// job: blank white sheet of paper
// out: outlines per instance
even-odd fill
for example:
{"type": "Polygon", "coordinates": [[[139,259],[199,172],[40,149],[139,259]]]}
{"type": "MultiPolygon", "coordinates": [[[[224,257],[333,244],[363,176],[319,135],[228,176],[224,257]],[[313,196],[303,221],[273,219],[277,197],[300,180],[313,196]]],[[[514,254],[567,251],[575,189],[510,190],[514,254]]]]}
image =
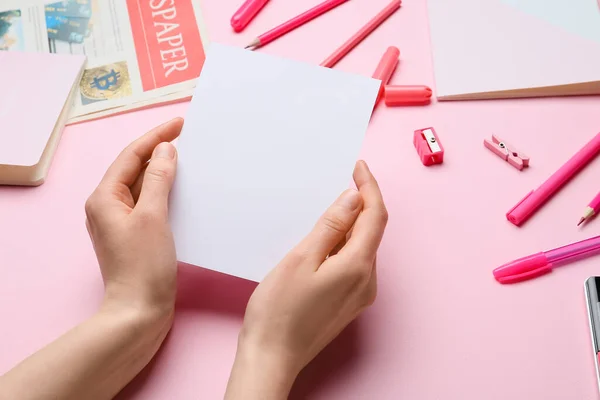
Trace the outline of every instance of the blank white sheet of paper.
{"type": "Polygon", "coordinates": [[[322,213],[350,185],[353,168],[359,154],[380,84],[378,80],[269,55],[212,43],[210,47],[177,145],[179,154],[177,175],[170,202],[170,217],[179,261],[259,282],[312,228],[322,213]]]}

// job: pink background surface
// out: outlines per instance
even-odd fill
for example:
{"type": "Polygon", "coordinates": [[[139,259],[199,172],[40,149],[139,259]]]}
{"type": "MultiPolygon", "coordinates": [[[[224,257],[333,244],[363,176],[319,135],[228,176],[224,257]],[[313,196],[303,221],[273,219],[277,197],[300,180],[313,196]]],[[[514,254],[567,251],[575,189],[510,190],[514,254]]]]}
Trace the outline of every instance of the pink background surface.
{"type": "MultiPolygon", "coordinates": [[[[354,323],[303,372],[293,391],[291,399],[567,399],[590,400],[598,398],[583,292],[584,279],[600,272],[597,258],[564,267],[543,278],[513,286],[501,286],[492,279],[492,269],[508,260],[600,233],[600,220],[578,231],[575,226],[585,205],[597,193],[600,159],[594,162],[520,230],[505,221],[504,213],[566,160],[600,129],[599,98],[583,98],[435,104],[421,108],[377,108],[362,152],[380,182],[391,216],[379,257],[379,295],[375,305],[354,323]],[[447,151],[442,167],[424,168],[411,144],[413,130],[434,125],[447,151]],[[482,147],[482,140],[495,132],[531,156],[531,169],[520,173],[482,147]]],[[[94,312],[102,297],[101,275],[84,226],[83,203],[118,152],[132,139],[171,117],[184,115],[188,104],[180,104],[68,127],[45,185],[35,189],[0,187],[0,373],[94,312]]],[[[156,359],[122,394],[123,399],[179,399],[222,398],[246,302],[254,284],[192,267],[181,267],[177,318],[171,334],[156,359]]],[[[393,84],[433,84],[425,1],[406,1],[401,10],[343,61],[337,68],[370,75],[388,45],[397,45],[403,53],[393,84]]],[[[352,1],[325,16],[273,43],[261,51],[316,63],[321,61],[372,15],[379,11],[389,0],[352,1]]],[[[205,14],[212,39],[224,43],[244,45],[255,35],[319,2],[317,0],[272,1],[243,34],[233,35],[227,23],[240,1],[205,0],[205,14]]]]}

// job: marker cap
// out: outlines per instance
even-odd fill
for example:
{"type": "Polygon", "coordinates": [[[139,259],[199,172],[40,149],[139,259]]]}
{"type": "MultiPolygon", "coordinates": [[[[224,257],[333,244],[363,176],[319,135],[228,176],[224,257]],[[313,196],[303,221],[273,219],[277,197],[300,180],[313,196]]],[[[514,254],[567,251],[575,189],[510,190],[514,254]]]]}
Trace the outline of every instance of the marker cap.
{"type": "Polygon", "coordinates": [[[231,25],[235,32],[240,32],[245,29],[245,28],[258,13],[266,4],[270,0],[246,0],[240,7],[231,19],[231,25]]]}
{"type": "Polygon", "coordinates": [[[431,88],[424,86],[419,86],[415,85],[411,86],[387,85],[385,89],[384,99],[387,106],[425,105],[431,103],[432,92],[431,88]]]}

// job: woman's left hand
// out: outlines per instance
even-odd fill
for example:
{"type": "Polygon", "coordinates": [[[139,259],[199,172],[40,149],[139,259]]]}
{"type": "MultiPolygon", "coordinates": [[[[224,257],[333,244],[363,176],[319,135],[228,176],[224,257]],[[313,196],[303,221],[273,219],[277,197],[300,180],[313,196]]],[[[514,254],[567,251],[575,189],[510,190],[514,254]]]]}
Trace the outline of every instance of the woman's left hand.
{"type": "Polygon", "coordinates": [[[183,123],[183,119],[175,119],[152,130],[124,149],[108,170],[98,187],[88,199],[85,208],[87,218],[86,223],[99,263],[105,286],[105,296],[104,307],[113,308],[133,307],[142,312],[158,316],[172,317],[175,300],[177,263],[174,243],[168,219],[168,198],[175,177],[177,161],[176,149],[170,142],[179,136],[183,123]]]}

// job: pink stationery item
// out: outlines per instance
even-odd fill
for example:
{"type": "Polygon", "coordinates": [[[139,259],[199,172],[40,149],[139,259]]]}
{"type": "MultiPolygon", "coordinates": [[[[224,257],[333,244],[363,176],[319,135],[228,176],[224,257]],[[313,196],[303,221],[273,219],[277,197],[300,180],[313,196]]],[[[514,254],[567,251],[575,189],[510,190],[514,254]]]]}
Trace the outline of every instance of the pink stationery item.
{"type": "Polygon", "coordinates": [[[554,268],[600,253],[600,235],[592,238],[565,246],[552,250],[531,255],[514,261],[497,268],[493,272],[494,276],[497,281],[504,284],[515,283],[535,278],[550,272],[554,268]]]}
{"type": "Polygon", "coordinates": [[[344,57],[355,47],[367,37],[379,26],[400,8],[401,4],[401,0],[394,0],[380,12],[357,32],[350,38],[331,55],[319,65],[330,68],[336,64],[344,57]]]}
{"type": "Polygon", "coordinates": [[[423,105],[428,105],[431,101],[432,91],[430,87],[419,85],[421,86],[410,85],[412,86],[392,85],[386,85],[384,92],[385,104],[388,106],[400,106],[423,105]]]}
{"type": "Polygon", "coordinates": [[[79,56],[18,52],[0,51],[0,86],[6,95],[0,96],[0,120],[2,124],[0,131],[0,185],[13,185],[36,186],[41,185],[46,177],[74,100],[74,95],[83,70],[85,57],[79,56]],[[43,66],[43,73],[40,73],[40,66],[43,66]]]}
{"type": "Polygon", "coordinates": [[[349,0],[327,0],[322,3],[295,17],[259,36],[250,43],[246,48],[256,48],[261,47],[269,43],[304,24],[312,20],[338,6],[348,1],[349,0]]]}
{"type": "Polygon", "coordinates": [[[514,167],[519,170],[523,170],[524,168],[529,166],[530,158],[505,141],[499,138],[495,135],[492,135],[492,140],[486,139],[484,141],[484,146],[514,167]]]}
{"type": "Polygon", "coordinates": [[[433,127],[423,129],[414,131],[413,143],[424,166],[429,166],[443,163],[444,153],[444,149],[433,127]]]}
{"type": "Polygon", "coordinates": [[[506,214],[508,220],[517,226],[519,226],[523,223],[555,193],[593,159],[597,156],[600,151],[600,132],[556,172],[537,189],[531,192],[506,214]]]}
{"type": "Polygon", "coordinates": [[[268,2],[270,0],[246,0],[237,11],[233,16],[230,22],[232,27],[235,32],[239,32],[243,31],[250,22],[258,13],[268,2]]]}
{"type": "Polygon", "coordinates": [[[385,87],[391,78],[399,62],[400,50],[394,46],[390,46],[386,51],[383,56],[378,65],[372,77],[375,79],[381,80],[381,85],[379,93],[377,98],[376,105],[377,105],[383,96],[385,87]]]}
{"type": "Polygon", "coordinates": [[[600,193],[598,193],[586,208],[583,215],[578,224],[578,226],[580,225],[597,214],[600,210],[600,193]]]}

